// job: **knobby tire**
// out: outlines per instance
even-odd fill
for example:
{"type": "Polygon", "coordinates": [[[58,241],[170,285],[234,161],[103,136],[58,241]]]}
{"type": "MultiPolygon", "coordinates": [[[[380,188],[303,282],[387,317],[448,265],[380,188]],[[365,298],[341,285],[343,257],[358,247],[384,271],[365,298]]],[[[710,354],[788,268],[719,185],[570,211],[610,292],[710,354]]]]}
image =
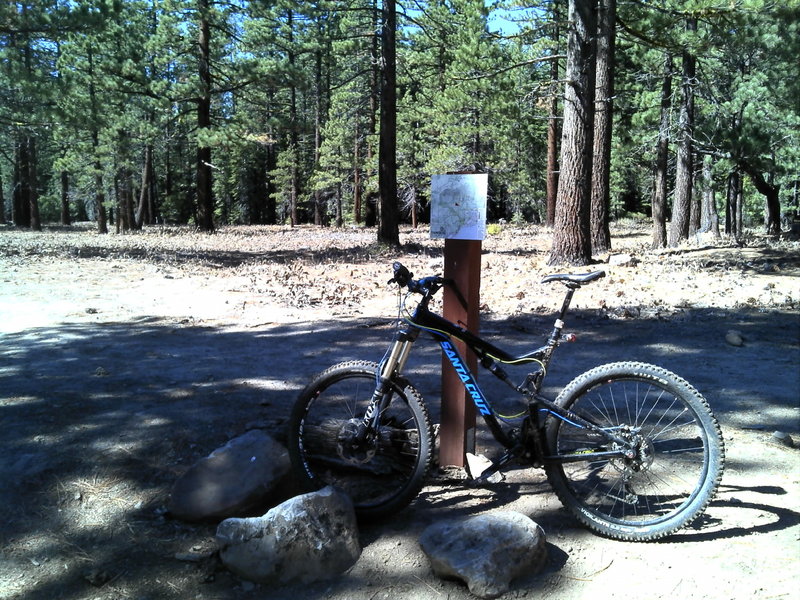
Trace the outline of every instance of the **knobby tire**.
{"type": "Polygon", "coordinates": [[[577,377],[565,387],[556,400],[556,404],[637,444],[637,455],[634,459],[600,457],[592,460],[591,453],[618,449],[605,436],[581,428],[574,423],[549,415],[546,427],[546,440],[549,454],[586,454],[587,460],[578,462],[549,461],[544,465],[548,479],[561,502],[581,522],[596,532],[611,538],[632,541],[647,541],[665,537],[694,521],[706,508],[716,493],[723,472],[724,448],[720,427],[703,396],[685,380],[660,367],[636,362],[621,362],[599,366],[577,377]]]}
{"type": "Polygon", "coordinates": [[[315,490],[330,485],[338,487],[352,498],[357,515],[361,518],[371,519],[384,517],[396,512],[411,502],[421,489],[431,464],[433,441],[431,420],[420,393],[402,378],[392,381],[391,402],[381,415],[379,433],[368,445],[357,448],[352,444],[353,433],[365,415],[376,386],[377,363],[365,361],[349,361],[332,366],[315,377],[302,392],[293,406],[289,423],[289,451],[295,475],[307,490],[315,490]]]}

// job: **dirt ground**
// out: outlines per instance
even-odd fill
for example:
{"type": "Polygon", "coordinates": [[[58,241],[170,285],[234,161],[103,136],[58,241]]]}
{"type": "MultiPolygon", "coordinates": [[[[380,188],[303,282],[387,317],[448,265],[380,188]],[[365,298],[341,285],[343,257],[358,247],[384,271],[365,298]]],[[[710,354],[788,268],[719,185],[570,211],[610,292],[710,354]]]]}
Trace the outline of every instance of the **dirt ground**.
{"type": "MultiPolygon", "coordinates": [[[[426,231],[402,230],[399,253],[374,244],[374,231],[268,227],[229,228],[209,237],[183,229],[153,228],[137,234],[100,236],[83,227],[34,234],[0,225],[0,421],[4,446],[0,460],[0,599],[296,599],[371,600],[387,598],[460,600],[472,597],[462,583],[436,579],[416,541],[424,528],[438,519],[506,509],[530,515],[547,533],[549,560],[545,570],[516,580],[504,598],[602,599],[623,596],[653,599],[800,599],[800,450],[782,445],[772,433],[785,432],[800,446],[800,242],[749,237],[741,245],[700,239],[678,250],[650,252],[646,227],[628,224],[613,231],[614,258],[603,265],[609,276],[578,292],[567,327],[579,340],[560,349],[546,384],[552,394],[580,372],[606,361],[633,359],[656,363],[683,375],[708,398],[723,427],[728,461],[719,493],[704,516],[691,527],[658,543],[637,544],[609,541],[580,528],[559,505],[540,471],[513,471],[506,482],[474,491],[453,480],[432,479],[418,499],[394,519],[362,528],[363,555],[354,567],[335,581],[274,589],[236,579],[213,560],[215,524],[190,524],[171,519],[166,509],[170,486],[193,462],[251,427],[262,427],[282,440],[289,406],[312,374],[342,359],[379,359],[391,335],[397,292],[387,284],[393,260],[402,260],[417,276],[442,272],[442,241],[429,241],[426,231]],[[733,330],[744,344],[731,345],[733,330]]],[[[505,229],[483,241],[481,332],[509,350],[537,347],[548,331],[563,291],[538,283],[555,269],[545,266],[551,236],[545,228],[505,229]]],[[[419,343],[409,365],[410,377],[437,413],[440,359],[435,345],[419,343]]],[[[489,439],[479,435],[479,450],[492,456],[489,439]]]]}

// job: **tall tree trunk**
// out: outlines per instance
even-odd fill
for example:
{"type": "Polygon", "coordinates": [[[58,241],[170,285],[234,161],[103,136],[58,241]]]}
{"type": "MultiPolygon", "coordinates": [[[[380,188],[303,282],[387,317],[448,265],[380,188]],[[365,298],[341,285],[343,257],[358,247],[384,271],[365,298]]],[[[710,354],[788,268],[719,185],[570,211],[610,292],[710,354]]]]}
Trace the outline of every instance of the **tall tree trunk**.
{"type": "MultiPolygon", "coordinates": [[[[210,0],[198,0],[199,20],[198,46],[199,58],[199,74],[200,92],[197,102],[197,124],[199,131],[211,127],[211,90],[210,55],[210,25],[209,20],[210,0]]],[[[198,143],[196,167],[197,189],[197,205],[198,225],[202,231],[209,232],[214,232],[214,206],[211,164],[211,148],[198,143]]]]}
{"type": "Polygon", "coordinates": [[[725,234],[738,239],[739,234],[737,214],[737,210],[740,175],[738,169],[734,169],[728,175],[726,190],[726,209],[725,234]]]}
{"type": "MultiPolygon", "coordinates": [[[[378,9],[378,0],[371,0],[371,15],[373,15],[372,31],[376,32],[371,38],[371,60],[369,110],[369,116],[367,136],[365,165],[367,166],[366,177],[368,182],[375,176],[372,167],[374,160],[374,148],[370,140],[374,140],[378,131],[377,115],[380,101],[381,69],[380,39],[378,33],[380,25],[381,15],[378,9]]],[[[377,203],[379,199],[374,192],[369,191],[365,196],[364,211],[364,222],[367,227],[374,227],[378,222],[377,209],[377,203]]]]}
{"type": "Polygon", "coordinates": [[[266,174],[266,198],[264,210],[264,223],[269,224],[277,224],[277,204],[276,199],[277,191],[275,185],[274,176],[270,175],[277,167],[277,156],[275,144],[270,144],[267,148],[267,154],[264,167],[266,174]]]}
{"type": "Polygon", "coordinates": [[[736,223],[736,230],[739,237],[744,233],[743,229],[744,185],[744,178],[742,173],[740,172],[736,182],[736,186],[735,195],[736,199],[735,203],[736,211],[735,215],[736,223]]]}
{"type": "Polygon", "coordinates": [[[30,228],[35,231],[41,231],[41,223],[38,198],[38,186],[37,159],[36,139],[33,135],[27,136],[28,154],[28,177],[29,195],[28,199],[30,206],[30,228]]]}
{"type": "MultiPolygon", "coordinates": [[[[315,53],[315,118],[314,151],[314,161],[315,167],[319,165],[322,136],[322,58],[321,53],[318,49],[315,53]]],[[[315,212],[314,219],[315,225],[319,226],[323,225],[323,210],[321,192],[319,189],[314,191],[314,202],[315,212]]]]}
{"type": "MultiPolygon", "coordinates": [[[[693,181],[693,144],[694,114],[694,93],[696,62],[696,58],[690,51],[684,50],[682,60],[683,67],[682,86],[682,97],[679,121],[679,136],[677,158],[676,180],[669,242],[670,246],[675,247],[688,238],[689,234],[693,181]]],[[[697,25],[696,20],[692,18],[687,21],[686,31],[696,31],[697,25]]]]}
{"type": "Polygon", "coordinates": [[[97,225],[97,231],[101,234],[108,234],[107,216],[105,202],[104,186],[102,172],[102,164],[98,161],[94,163],[95,173],[95,188],[94,205],[95,217],[97,225]]]}
{"type": "Polygon", "coordinates": [[[30,173],[29,164],[30,158],[28,153],[29,149],[26,135],[20,135],[17,139],[15,145],[15,155],[13,177],[12,181],[13,185],[12,208],[12,220],[15,226],[29,228],[31,224],[30,186],[29,177],[30,173]]]}
{"type": "Polygon", "coordinates": [[[382,46],[382,65],[380,115],[379,158],[379,183],[380,205],[378,241],[394,246],[399,246],[399,229],[398,225],[399,215],[397,195],[396,133],[396,0],[383,0],[383,21],[381,30],[382,46]]]}
{"type": "Polygon", "coordinates": [[[609,227],[611,146],[613,111],[616,11],[616,0],[599,0],[596,69],[595,104],[592,174],[591,212],[591,233],[592,253],[597,254],[611,249],[611,239],[609,227]]]}
{"type": "Polygon", "coordinates": [[[61,171],[60,176],[60,222],[62,225],[69,226],[71,222],[69,203],[69,175],[67,171],[61,171]]]}
{"type": "Polygon", "coordinates": [[[94,200],[94,217],[96,222],[98,234],[108,234],[103,177],[103,167],[99,157],[99,130],[100,122],[99,109],[94,78],[93,61],[93,52],[91,48],[87,52],[88,58],[89,80],[89,91],[91,110],[93,128],[91,132],[92,140],[95,191],[94,200]]]}
{"type": "MultiPolygon", "coordinates": [[[[99,159],[95,159],[94,168],[95,173],[94,178],[95,187],[94,204],[94,216],[97,226],[97,232],[101,234],[108,234],[106,206],[105,208],[105,199],[102,164],[99,159]]],[[[99,143],[98,134],[96,130],[92,132],[94,153],[97,156],[99,143]]]]}
{"type": "Polygon", "coordinates": [[[713,177],[713,159],[711,155],[705,155],[703,163],[703,173],[704,189],[702,198],[701,223],[701,231],[711,231],[714,238],[720,238],[719,223],[719,216],[716,205],[716,200],[713,177]]]}
{"type": "Polygon", "coordinates": [[[341,228],[344,222],[343,213],[343,201],[342,186],[339,182],[336,187],[336,192],[335,199],[336,203],[335,210],[335,225],[337,228],[341,228]]]}
{"type": "Polygon", "coordinates": [[[0,224],[5,224],[6,220],[5,201],[3,189],[3,183],[2,174],[0,174],[0,224]]]}
{"type": "Polygon", "coordinates": [[[133,182],[133,173],[126,168],[124,172],[125,178],[122,184],[122,188],[124,191],[125,202],[123,204],[123,209],[125,212],[125,219],[128,229],[136,229],[137,225],[136,221],[133,182]]]}
{"type": "Polygon", "coordinates": [[[563,127],[561,145],[561,171],[559,179],[554,232],[549,264],[554,265],[567,263],[579,265],[590,264],[591,258],[590,212],[595,76],[595,37],[597,29],[596,8],[593,2],[569,0],[568,19],[570,26],[568,40],[563,127]]]}
{"type": "MultiPolygon", "coordinates": [[[[695,236],[700,229],[701,223],[702,199],[702,194],[692,193],[690,200],[689,232],[689,236],[695,236]]],[[[693,164],[693,190],[697,188],[696,182],[698,178],[698,171],[697,166],[693,164]]]]}
{"type": "Polygon", "coordinates": [[[360,175],[360,156],[359,123],[358,114],[355,117],[353,152],[353,174],[354,218],[356,225],[361,223],[361,208],[362,197],[360,175]]]}
{"type": "MultiPolygon", "coordinates": [[[[290,115],[290,144],[292,148],[292,163],[290,168],[291,174],[289,196],[289,211],[290,225],[293,227],[298,224],[298,210],[297,206],[299,194],[299,174],[298,170],[299,152],[299,139],[297,119],[297,89],[293,82],[290,85],[290,104],[289,109],[290,115]]],[[[290,69],[294,69],[295,60],[294,43],[294,14],[291,9],[287,11],[288,46],[288,60],[290,69]]]]}
{"type": "Polygon", "coordinates": [[[660,116],[660,121],[654,169],[654,189],[651,203],[653,224],[652,247],[656,249],[666,247],[667,243],[666,222],[666,214],[668,187],[668,169],[670,130],[670,119],[672,88],[672,79],[673,61],[672,56],[668,51],[664,57],[664,73],[662,82],[660,116]]]}
{"type": "Polygon", "coordinates": [[[149,200],[151,189],[150,180],[151,174],[152,150],[152,146],[148,144],[145,149],[141,178],[140,196],[138,201],[135,222],[135,228],[140,229],[146,224],[152,224],[152,215],[150,209],[151,204],[149,200]]]}
{"type": "MultiPolygon", "coordinates": [[[[547,226],[553,226],[555,222],[557,192],[559,176],[558,153],[558,138],[560,131],[559,124],[560,120],[559,109],[559,61],[555,59],[550,62],[551,76],[547,139],[546,217],[547,226]]],[[[559,8],[560,0],[554,0],[551,4],[553,27],[553,43],[557,47],[559,42],[560,24],[560,13],[559,8]]]]}

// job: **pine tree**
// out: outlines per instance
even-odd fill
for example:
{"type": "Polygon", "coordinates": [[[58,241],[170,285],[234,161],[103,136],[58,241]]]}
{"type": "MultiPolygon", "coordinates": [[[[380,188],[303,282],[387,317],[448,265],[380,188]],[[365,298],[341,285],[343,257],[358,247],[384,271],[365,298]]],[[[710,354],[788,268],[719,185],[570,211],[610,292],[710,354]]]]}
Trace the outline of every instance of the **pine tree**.
{"type": "Polygon", "coordinates": [[[591,186],[592,145],[595,79],[594,71],[595,55],[596,10],[593,4],[570,0],[568,14],[570,24],[566,73],[563,132],[561,146],[561,164],[553,241],[548,264],[588,264],[591,260],[591,245],[589,213],[591,186]]]}

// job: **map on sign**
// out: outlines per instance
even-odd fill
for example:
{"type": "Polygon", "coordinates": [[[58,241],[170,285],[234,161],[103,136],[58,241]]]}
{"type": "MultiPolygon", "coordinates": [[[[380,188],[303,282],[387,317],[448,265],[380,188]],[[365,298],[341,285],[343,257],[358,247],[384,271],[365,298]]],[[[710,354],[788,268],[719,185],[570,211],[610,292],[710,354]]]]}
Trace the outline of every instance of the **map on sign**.
{"type": "Polygon", "coordinates": [[[452,175],[436,175],[432,176],[431,195],[431,225],[430,234],[431,238],[474,240],[484,240],[486,231],[486,218],[488,174],[454,174],[452,175]]]}

